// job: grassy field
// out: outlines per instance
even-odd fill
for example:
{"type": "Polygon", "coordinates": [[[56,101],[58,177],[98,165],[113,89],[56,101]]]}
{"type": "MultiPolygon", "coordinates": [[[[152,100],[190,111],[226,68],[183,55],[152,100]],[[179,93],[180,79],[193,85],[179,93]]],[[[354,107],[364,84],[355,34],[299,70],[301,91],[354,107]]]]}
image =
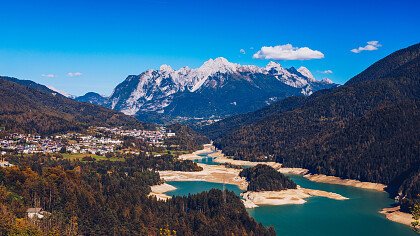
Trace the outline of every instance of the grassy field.
{"type": "Polygon", "coordinates": [[[125,159],[123,158],[118,158],[114,157],[108,158],[104,156],[100,156],[93,154],[79,154],[81,153],[73,154],[66,153],[62,154],[63,158],[71,160],[81,159],[80,160],[84,157],[88,156],[93,158],[98,161],[108,160],[111,161],[125,161],[125,159]]]}

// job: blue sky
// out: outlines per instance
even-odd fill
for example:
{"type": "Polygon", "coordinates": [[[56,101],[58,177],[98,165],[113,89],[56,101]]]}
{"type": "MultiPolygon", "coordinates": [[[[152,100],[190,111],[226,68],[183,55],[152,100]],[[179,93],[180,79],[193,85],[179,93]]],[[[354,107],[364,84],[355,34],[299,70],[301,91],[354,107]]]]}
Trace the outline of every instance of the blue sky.
{"type": "Polygon", "coordinates": [[[198,67],[207,59],[222,56],[235,63],[265,65],[269,60],[252,58],[254,54],[264,46],[271,47],[290,44],[297,48],[307,47],[311,50],[321,52],[324,58],[308,60],[278,60],[285,67],[306,65],[318,79],[327,77],[338,83],[343,83],[377,60],[398,49],[420,42],[419,18],[420,0],[384,1],[262,1],[230,1],[142,0],[96,1],[80,0],[66,1],[38,0],[28,1],[16,0],[10,1],[0,0],[1,11],[0,18],[0,74],[33,80],[79,96],[92,90],[109,96],[113,88],[130,74],[139,74],[149,68],[157,68],[162,64],[168,64],[177,69],[183,66],[198,67]],[[349,50],[366,46],[368,41],[379,41],[372,46],[378,50],[354,52],[349,50]],[[321,74],[327,70],[331,70],[333,74],[321,74]],[[245,54],[239,52],[244,48],[245,54]]]}

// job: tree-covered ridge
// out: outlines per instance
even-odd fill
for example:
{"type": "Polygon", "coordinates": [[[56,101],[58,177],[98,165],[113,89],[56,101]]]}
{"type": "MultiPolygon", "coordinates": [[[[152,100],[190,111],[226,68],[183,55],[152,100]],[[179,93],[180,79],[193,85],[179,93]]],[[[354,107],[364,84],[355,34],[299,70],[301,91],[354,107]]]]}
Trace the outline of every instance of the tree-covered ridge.
{"type": "Polygon", "coordinates": [[[319,91],[307,98],[299,105],[289,110],[280,110],[221,135],[215,139],[215,145],[228,155],[240,159],[259,161],[264,160],[274,160],[282,163],[286,166],[308,168],[310,172],[366,181],[383,183],[389,186],[388,190],[394,194],[402,193],[401,202],[412,202],[402,209],[408,209],[413,201],[418,201],[418,191],[414,180],[419,171],[412,168],[420,165],[420,125],[420,46],[418,44],[395,53],[376,63],[358,76],[356,80],[334,89],[319,91]],[[398,65],[390,67],[389,63],[398,65]]]}
{"type": "Polygon", "coordinates": [[[165,145],[167,145],[169,150],[189,150],[193,151],[197,150],[202,149],[204,144],[210,143],[210,140],[205,136],[195,131],[191,128],[187,126],[179,124],[173,124],[166,127],[168,131],[169,130],[175,133],[176,135],[165,140],[165,145]]]}
{"type": "Polygon", "coordinates": [[[85,129],[90,126],[122,126],[134,128],[154,128],[141,123],[134,118],[102,107],[90,104],[78,102],[58,94],[53,94],[45,91],[36,86],[31,83],[27,86],[12,82],[8,80],[0,78],[0,114],[0,126],[14,132],[46,134],[58,133],[62,133],[70,131],[80,131],[85,129]]]}
{"type": "Polygon", "coordinates": [[[93,162],[87,162],[56,160],[43,156],[32,156],[25,158],[11,158],[10,162],[17,166],[0,168],[0,220],[0,235],[152,235],[159,235],[163,233],[182,235],[275,235],[273,229],[267,229],[250,218],[241,201],[232,191],[224,194],[219,190],[215,190],[185,197],[176,197],[165,202],[157,200],[153,197],[148,197],[150,190],[150,185],[161,183],[158,173],[133,159],[122,162],[111,162],[107,161],[93,162]],[[50,214],[45,219],[34,222],[24,218],[28,207],[41,207],[50,214]]]}
{"type": "Polygon", "coordinates": [[[140,155],[134,158],[130,158],[126,159],[129,164],[140,167],[144,169],[151,169],[156,171],[163,170],[187,171],[191,172],[192,171],[200,171],[204,169],[199,166],[194,162],[190,160],[181,160],[171,155],[167,154],[160,156],[148,156],[142,153],[140,155]]]}
{"type": "Polygon", "coordinates": [[[292,110],[301,105],[302,105],[306,97],[302,96],[291,96],[273,104],[256,111],[244,114],[233,116],[227,118],[217,122],[211,125],[201,127],[199,131],[207,136],[211,139],[215,139],[231,132],[245,125],[254,123],[268,116],[287,111],[292,110]]]}
{"type": "Polygon", "coordinates": [[[407,69],[401,69],[408,66],[411,62],[415,62],[418,58],[420,49],[420,44],[416,44],[411,46],[397,51],[373,64],[363,71],[351,79],[346,83],[347,85],[370,80],[375,80],[392,76],[397,76],[396,72],[402,72],[407,73],[407,69]]]}
{"type": "Polygon", "coordinates": [[[296,189],[297,185],[288,177],[277,171],[272,167],[267,165],[261,164],[257,164],[259,165],[242,170],[239,175],[245,178],[249,183],[247,190],[250,191],[278,191],[288,189],[296,189]]]}

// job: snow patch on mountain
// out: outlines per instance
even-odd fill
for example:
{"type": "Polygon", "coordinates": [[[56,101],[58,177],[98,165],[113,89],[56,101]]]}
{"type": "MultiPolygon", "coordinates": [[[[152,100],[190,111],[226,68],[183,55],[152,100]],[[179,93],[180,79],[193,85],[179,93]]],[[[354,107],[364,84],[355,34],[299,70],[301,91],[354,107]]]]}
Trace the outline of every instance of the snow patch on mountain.
{"type": "Polygon", "coordinates": [[[329,84],[333,84],[333,81],[331,79],[327,78],[323,78],[321,81],[322,83],[329,84]]]}
{"type": "Polygon", "coordinates": [[[53,91],[58,93],[66,97],[71,98],[75,98],[75,96],[68,93],[62,90],[56,88],[50,85],[47,85],[46,87],[53,91]]]}
{"type": "Polygon", "coordinates": [[[308,81],[315,82],[316,80],[310,71],[305,67],[301,66],[297,71],[307,78],[310,80],[308,81]]]}

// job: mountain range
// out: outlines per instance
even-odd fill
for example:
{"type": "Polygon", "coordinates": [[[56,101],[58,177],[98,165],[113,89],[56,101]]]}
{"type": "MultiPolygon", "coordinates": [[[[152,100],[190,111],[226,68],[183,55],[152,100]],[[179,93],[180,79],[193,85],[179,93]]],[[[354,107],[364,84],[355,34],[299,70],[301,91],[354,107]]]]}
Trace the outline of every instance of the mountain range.
{"type": "Polygon", "coordinates": [[[277,161],[288,167],[305,167],[312,173],[386,184],[390,193],[399,196],[403,210],[408,211],[415,199],[420,200],[420,54],[420,43],[391,54],[375,63],[340,87],[319,91],[308,97],[291,97],[251,113],[231,117],[215,123],[202,129],[226,155],[239,159],[258,161],[277,161]]]}
{"type": "Polygon", "coordinates": [[[106,98],[94,93],[89,93],[76,99],[76,100],[100,105],[131,115],[143,118],[148,116],[193,117],[210,117],[215,116],[220,117],[244,113],[256,110],[274,102],[290,96],[307,96],[318,90],[331,88],[339,86],[328,79],[316,80],[309,70],[303,66],[298,69],[292,67],[287,69],[282,67],[279,63],[271,62],[265,67],[260,67],[252,65],[241,65],[230,62],[224,58],[220,57],[205,62],[201,67],[194,69],[183,67],[178,70],[173,69],[167,65],[162,65],[159,70],[148,70],[138,75],[130,75],[115,88],[111,96],[106,98]]]}

